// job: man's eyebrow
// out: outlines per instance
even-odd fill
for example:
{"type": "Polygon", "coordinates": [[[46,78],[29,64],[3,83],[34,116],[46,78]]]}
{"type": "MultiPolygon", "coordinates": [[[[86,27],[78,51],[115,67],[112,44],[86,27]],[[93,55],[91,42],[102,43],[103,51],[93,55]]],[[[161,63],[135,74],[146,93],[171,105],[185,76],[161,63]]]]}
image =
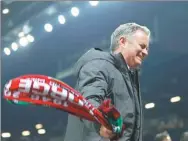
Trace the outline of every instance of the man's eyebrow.
{"type": "Polygon", "coordinates": [[[146,48],[148,51],[149,47],[150,46],[145,45],[147,44],[142,43],[139,45],[143,48],[142,49],[146,48]]]}
{"type": "Polygon", "coordinates": [[[143,48],[146,48],[147,47],[146,44],[142,43],[139,45],[143,48]]]}

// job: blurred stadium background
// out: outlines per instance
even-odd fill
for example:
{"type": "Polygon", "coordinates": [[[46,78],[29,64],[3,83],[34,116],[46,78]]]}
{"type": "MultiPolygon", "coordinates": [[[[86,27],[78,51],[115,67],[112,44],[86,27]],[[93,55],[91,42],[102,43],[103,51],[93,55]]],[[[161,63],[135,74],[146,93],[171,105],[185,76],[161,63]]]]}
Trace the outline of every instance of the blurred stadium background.
{"type": "MultiPolygon", "coordinates": [[[[108,50],[110,42],[110,36],[114,29],[120,24],[128,22],[134,22],[148,26],[152,32],[152,41],[150,47],[150,55],[143,65],[141,79],[143,103],[145,120],[144,123],[144,141],[152,141],[156,133],[167,130],[171,136],[173,141],[178,141],[181,133],[188,129],[188,87],[187,82],[188,62],[188,2],[158,2],[106,2],[91,2],[61,1],[57,2],[43,1],[33,2],[6,0],[1,3],[1,72],[1,88],[3,88],[5,83],[9,80],[20,75],[33,73],[46,75],[54,77],[63,81],[74,87],[75,83],[75,78],[72,74],[72,66],[81,55],[90,48],[97,47],[108,50]]],[[[67,113],[48,108],[32,106],[22,106],[12,105],[1,99],[1,139],[4,141],[63,141],[67,120],[67,113]]]]}

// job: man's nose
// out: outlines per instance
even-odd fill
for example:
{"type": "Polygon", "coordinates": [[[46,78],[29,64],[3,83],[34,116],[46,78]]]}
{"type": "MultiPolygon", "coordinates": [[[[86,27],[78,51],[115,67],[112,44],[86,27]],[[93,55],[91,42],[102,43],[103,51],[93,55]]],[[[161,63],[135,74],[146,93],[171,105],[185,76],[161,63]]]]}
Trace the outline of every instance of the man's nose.
{"type": "Polygon", "coordinates": [[[145,47],[142,51],[143,55],[146,56],[148,55],[148,51],[145,47]]]}

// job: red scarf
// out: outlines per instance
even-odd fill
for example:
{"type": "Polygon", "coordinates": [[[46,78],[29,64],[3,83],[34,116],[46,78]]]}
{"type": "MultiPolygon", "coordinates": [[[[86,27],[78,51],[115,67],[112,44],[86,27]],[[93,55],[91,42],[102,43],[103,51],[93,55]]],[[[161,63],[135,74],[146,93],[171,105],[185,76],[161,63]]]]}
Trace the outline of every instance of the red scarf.
{"type": "Polygon", "coordinates": [[[106,114],[110,111],[113,111],[114,115],[116,118],[121,115],[119,113],[114,107],[110,107],[110,101],[105,101],[99,108],[99,109],[95,107],[86,100],[81,94],[71,87],[65,83],[54,78],[42,75],[24,75],[19,77],[18,77],[11,80],[7,83],[6,84],[4,90],[4,98],[10,101],[16,102],[14,101],[20,101],[29,103],[37,105],[41,105],[51,107],[65,111],[78,117],[97,122],[101,124],[110,129],[112,129],[112,125],[108,122],[108,120],[104,114],[106,114]]]}

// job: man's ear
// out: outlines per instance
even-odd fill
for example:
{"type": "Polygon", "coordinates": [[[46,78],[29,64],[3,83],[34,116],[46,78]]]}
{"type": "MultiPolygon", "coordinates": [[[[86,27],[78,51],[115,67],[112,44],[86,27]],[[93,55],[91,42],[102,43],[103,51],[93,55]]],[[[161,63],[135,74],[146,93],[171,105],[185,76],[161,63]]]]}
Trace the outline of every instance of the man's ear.
{"type": "Polygon", "coordinates": [[[126,43],[126,38],[124,37],[120,37],[119,42],[120,45],[125,45],[126,43]]]}

